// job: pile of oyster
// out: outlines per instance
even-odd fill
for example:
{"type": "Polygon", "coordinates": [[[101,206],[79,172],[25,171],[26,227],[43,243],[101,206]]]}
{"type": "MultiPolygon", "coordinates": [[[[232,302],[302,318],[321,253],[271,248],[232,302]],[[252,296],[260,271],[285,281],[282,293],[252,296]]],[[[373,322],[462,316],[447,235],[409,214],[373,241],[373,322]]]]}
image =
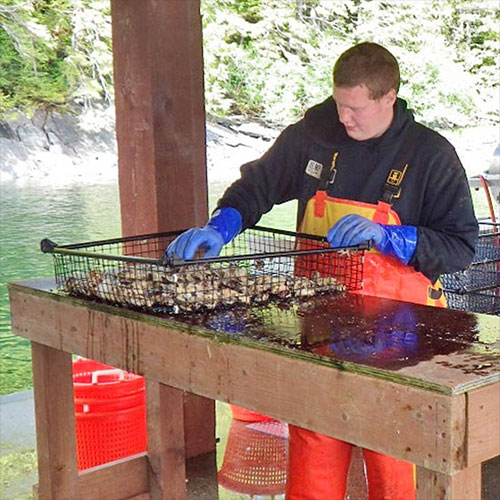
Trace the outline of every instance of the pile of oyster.
{"type": "Polygon", "coordinates": [[[292,273],[267,273],[258,266],[247,267],[230,264],[222,267],[204,264],[174,267],[165,267],[141,264],[131,264],[117,269],[93,270],[84,275],[70,277],[65,281],[64,288],[69,294],[99,299],[117,304],[174,313],[207,310],[234,305],[264,304],[274,299],[285,300],[298,297],[309,297],[320,294],[345,291],[345,286],[333,277],[316,275],[309,277],[297,276],[292,273]]]}

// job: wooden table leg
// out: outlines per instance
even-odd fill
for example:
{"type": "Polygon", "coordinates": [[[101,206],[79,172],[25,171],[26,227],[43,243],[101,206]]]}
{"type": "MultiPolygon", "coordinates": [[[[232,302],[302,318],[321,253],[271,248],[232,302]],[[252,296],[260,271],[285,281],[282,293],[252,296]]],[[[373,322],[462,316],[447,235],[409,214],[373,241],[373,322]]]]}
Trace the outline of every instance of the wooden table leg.
{"type": "Polygon", "coordinates": [[[215,401],[192,393],[185,393],[184,406],[184,422],[186,449],[186,458],[190,458],[215,451],[216,444],[215,437],[215,401]]]}
{"type": "Polygon", "coordinates": [[[152,500],[183,500],[187,499],[186,486],[186,479],[184,423],[184,392],[166,385],[148,380],[146,380],[147,414],[148,444],[149,474],[150,496],[152,500]]]}
{"type": "Polygon", "coordinates": [[[72,499],[78,499],[76,447],[72,366],[71,354],[33,342],[32,343],[32,356],[35,414],[39,478],[38,489],[38,497],[45,500],[72,499]]]}
{"type": "Polygon", "coordinates": [[[436,500],[481,500],[481,463],[467,468],[451,476],[440,473],[419,467],[417,467],[417,500],[427,500],[431,499],[436,500]]]}

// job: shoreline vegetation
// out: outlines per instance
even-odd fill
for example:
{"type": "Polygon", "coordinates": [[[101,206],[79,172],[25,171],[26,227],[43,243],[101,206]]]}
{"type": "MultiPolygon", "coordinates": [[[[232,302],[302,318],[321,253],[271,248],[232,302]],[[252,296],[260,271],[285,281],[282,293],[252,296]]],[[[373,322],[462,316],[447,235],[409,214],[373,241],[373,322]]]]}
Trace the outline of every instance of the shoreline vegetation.
{"type": "MultiPolygon", "coordinates": [[[[305,110],[331,95],[332,68],[337,57],[347,48],[362,41],[372,41],[387,47],[399,61],[401,74],[400,96],[407,101],[418,121],[439,131],[454,144],[468,174],[473,175],[486,169],[498,141],[500,117],[500,83],[498,79],[500,8],[496,0],[389,0],[382,2],[365,2],[357,0],[200,0],[203,40],[205,104],[207,115],[207,169],[209,182],[229,182],[237,177],[240,165],[261,155],[284,126],[298,120],[305,110]]],[[[39,182],[57,184],[76,182],[110,182],[117,179],[111,21],[110,4],[105,0],[58,1],[4,0],[0,12],[0,182],[39,182]]]]}

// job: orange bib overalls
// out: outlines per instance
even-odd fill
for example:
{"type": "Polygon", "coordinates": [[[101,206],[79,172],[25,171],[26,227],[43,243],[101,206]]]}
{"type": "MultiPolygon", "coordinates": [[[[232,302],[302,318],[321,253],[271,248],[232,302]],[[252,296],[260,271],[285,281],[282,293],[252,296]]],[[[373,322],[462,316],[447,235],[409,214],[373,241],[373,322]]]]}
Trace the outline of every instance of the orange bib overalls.
{"type": "MultiPolygon", "coordinates": [[[[404,265],[395,257],[383,255],[373,247],[365,256],[363,278],[363,287],[358,293],[426,305],[445,307],[446,303],[439,283],[433,285],[429,279],[409,266],[404,265]]],[[[330,228],[343,216],[349,214],[358,214],[378,223],[392,225],[400,225],[400,219],[389,203],[383,201],[373,204],[329,197],[324,190],[318,192],[307,204],[303,220],[299,232],[321,236],[325,236],[330,228]]]]}
{"type": "MultiPolygon", "coordinates": [[[[351,459],[352,445],[327,436],[290,425],[287,500],[344,500],[346,492],[347,475],[351,459]]],[[[365,254],[362,289],[357,293],[440,307],[445,307],[445,299],[439,284],[433,285],[424,275],[405,265],[394,257],[381,255],[375,248],[365,254]]],[[[300,229],[304,233],[325,236],[330,228],[343,216],[349,214],[358,214],[380,224],[400,225],[399,215],[391,208],[392,197],[400,195],[400,186],[406,168],[401,172],[392,170],[385,184],[383,201],[373,204],[329,197],[324,190],[318,190],[313,198],[308,201],[300,229]]],[[[364,450],[370,500],[413,500],[415,496],[414,472],[412,464],[368,450],[364,450]]],[[[336,153],[332,165],[332,171],[335,167],[336,153]]]]}

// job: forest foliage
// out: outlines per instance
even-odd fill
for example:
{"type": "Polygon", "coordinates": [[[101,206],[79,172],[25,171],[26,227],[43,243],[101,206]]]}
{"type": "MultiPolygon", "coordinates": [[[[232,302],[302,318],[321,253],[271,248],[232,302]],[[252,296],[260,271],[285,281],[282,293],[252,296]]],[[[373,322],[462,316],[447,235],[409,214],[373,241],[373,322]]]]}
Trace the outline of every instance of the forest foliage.
{"type": "MultiPolygon", "coordinates": [[[[438,127],[468,126],[487,121],[498,122],[500,85],[499,77],[500,9],[497,0],[201,0],[204,47],[206,110],[212,115],[237,114],[279,124],[300,115],[307,107],[322,100],[331,93],[333,63],[342,51],[361,41],[374,41],[387,47],[399,59],[402,76],[401,95],[424,123],[438,127]]],[[[96,102],[113,103],[113,89],[110,4],[108,0],[0,0],[0,114],[16,109],[27,111],[42,107],[68,109],[74,105],[91,106],[96,102]]]]}

